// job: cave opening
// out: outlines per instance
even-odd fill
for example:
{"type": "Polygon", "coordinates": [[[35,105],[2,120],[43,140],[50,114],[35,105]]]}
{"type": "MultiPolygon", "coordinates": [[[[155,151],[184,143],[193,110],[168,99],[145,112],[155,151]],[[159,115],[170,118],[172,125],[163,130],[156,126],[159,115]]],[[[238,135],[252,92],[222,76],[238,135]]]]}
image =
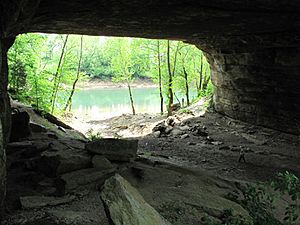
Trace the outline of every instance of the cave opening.
{"type": "MultiPolygon", "coordinates": [[[[90,135],[99,135],[105,130],[129,126],[125,118],[135,119],[128,114],[139,114],[135,123],[134,128],[143,123],[153,126],[147,118],[156,122],[164,117],[154,118],[167,113],[169,105],[176,110],[194,113],[189,109],[194,109],[193,105],[198,105],[210,99],[213,92],[210,80],[210,69],[204,53],[195,46],[179,41],[132,38],[74,35],[42,34],[37,33],[19,35],[8,53],[9,74],[8,79],[8,91],[12,100],[29,105],[42,114],[51,113],[81,132],[90,135]],[[117,117],[123,115],[123,119],[114,118],[115,121],[120,120],[120,124],[107,120],[113,117],[117,117]],[[171,88],[172,104],[170,100],[170,90],[171,88]],[[110,123],[111,128],[104,125],[110,123]]],[[[148,134],[151,129],[145,125],[140,133],[131,134],[135,136],[148,134]]],[[[104,134],[101,137],[112,137],[104,134]]],[[[117,131],[114,135],[121,136],[117,131]]]]}
{"type": "MultiPolygon", "coordinates": [[[[213,0],[209,2],[192,0],[148,1],[65,1],[53,0],[29,1],[3,0],[0,4],[0,63],[0,115],[1,121],[0,138],[0,208],[4,204],[6,185],[8,189],[6,200],[8,211],[3,219],[5,224],[106,224],[132,224],[132,220],[141,225],[141,218],[146,218],[147,224],[169,224],[166,220],[175,225],[190,224],[217,224],[221,223],[244,224],[283,224],[286,209],[298,195],[291,197],[290,201],[280,197],[275,212],[264,207],[271,202],[254,202],[256,207],[251,207],[251,201],[238,201],[239,197],[256,197],[267,187],[265,194],[269,194],[269,186],[242,186],[246,184],[277,179],[281,185],[293,182],[293,192],[299,193],[299,132],[300,116],[299,67],[300,27],[299,18],[300,6],[297,1],[251,1],[213,0]],[[154,127],[153,133],[140,138],[126,140],[115,137],[109,140],[98,137],[93,141],[84,139],[80,134],[50,115],[43,115],[46,119],[31,111],[17,115],[18,110],[11,111],[8,93],[8,75],[7,52],[14,42],[17,35],[30,32],[39,32],[151,38],[177,40],[193,44],[203,50],[210,65],[212,82],[214,86],[213,107],[207,114],[184,120],[166,120],[154,127]],[[29,137],[8,143],[12,120],[19,121],[12,126],[12,135],[22,131],[35,133],[29,137]],[[31,120],[30,129],[22,129],[22,124],[28,125],[31,120]],[[116,198],[120,204],[114,205],[116,198]],[[22,119],[16,120],[20,115],[22,119]]],[[[298,211],[288,211],[286,220],[298,223],[298,211]]]]}

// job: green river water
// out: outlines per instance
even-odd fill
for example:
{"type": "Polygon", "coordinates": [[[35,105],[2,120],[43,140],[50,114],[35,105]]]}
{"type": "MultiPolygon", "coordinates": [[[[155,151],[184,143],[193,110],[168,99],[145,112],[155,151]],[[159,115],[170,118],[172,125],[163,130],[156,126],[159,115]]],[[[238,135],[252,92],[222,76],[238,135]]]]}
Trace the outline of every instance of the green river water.
{"type": "MultiPolygon", "coordinates": [[[[78,116],[84,116],[89,117],[93,119],[102,119],[111,117],[121,115],[125,113],[132,113],[131,109],[129,97],[128,90],[127,88],[94,88],[92,89],[86,89],[80,90],[75,92],[73,99],[73,109],[78,116]]],[[[136,113],[160,113],[160,104],[159,93],[158,88],[152,87],[142,88],[134,88],[132,89],[136,113]]]]}

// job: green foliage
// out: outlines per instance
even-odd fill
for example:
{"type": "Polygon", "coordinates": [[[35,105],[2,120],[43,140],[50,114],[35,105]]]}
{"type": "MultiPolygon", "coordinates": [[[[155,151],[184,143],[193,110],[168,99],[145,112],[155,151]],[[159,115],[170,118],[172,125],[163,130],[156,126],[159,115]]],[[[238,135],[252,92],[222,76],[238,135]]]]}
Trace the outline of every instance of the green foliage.
{"type": "Polygon", "coordinates": [[[86,137],[91,141],[92,141],[96,140],[101,139],[103,138],[100,132],[96,132],[95,134],[93,129],[89,129],[86,134],[86,137]]]}
{"type": "MultiPolygon", "coordinates": [[[[53,89],[57,88],[57,95],[55,101],[55,113],[59,113],[64,107],[65,103],[70,95],[72,85],[77,73],[79,54],[80,36],[76,35],[69,35],[68,41],[65,50],[60,67],[58,68],[64,42],[66,35],[25,34],[18,36],[8,55],[9,59],[9,90],[12,97],[24,103],[32,105],[39,110],[51,111],[51,102],[53,102],[53,89]]],[[[126,82],[128,83],[137,78],[143,79],[148,78],[159,84],[158,73],[160,69],[162,89],[165,102],[168,96],[167,40],[151,40],[136,38],[123,38],[91,37],[85,37],[82,54],[80,77],[84,79],[85,75],[91,78],[99,78],[103,80],[112,80],[116,82],[126,82]]],[[[189,85],[189,94],[192,96],[203,96],[211,94],[213,90],[209,79],[210,75],[209,66],[202,52],[194,46],[182,42],[174,41],[169,41],[170,45],[170,60],[173,77],[173,90],[180,100],[187,95],[186,85],[189,85]],[[184,74],[184,69],[188,75],[187,80],[184,74]]]]}
{"type": "Polygon", "coordinates": [[[299,219],[300,213],[300,182],[298,177],[297,177],[293,174],[287,171],[284,173],[279,173],[279,174],[276,180],[271,183],[272,188],[276,191],[279,191],[281,195],[287,195],[289,196],[292,203],[287,206],[286,208],[284,220],[287,224],[292,225],[296,224],[297,219],[299,219]]]}
{"type": "Polygon", "coordinates": [[[271,193],[271,190],[267,190],[267,189],[266,185],[262,184],[259,184],[255,185],[246,185],[246,187],[242,190],[243,198],[241,201],[242,206],[246,208],[249,212],[250,216],[253,218],[254,224],[267,225],[274,225],[278,224],[279,225],[281,223],[276,219],[275,219],[272,213],[274,209],[273,202],[274,204],[274,197],[271,193]]]}
{"type": "Polygon", "coordinates": [[[300,196],[300,185],[299,178],[290,172],[286,172],[282,173],[279,173],[275,180],[271,182],[261,183],[252,185],[248,184],[239,188],[242,193],[242,197],[237,193],[229,193],[228,197],[232,200],[237,202],[247,210],[252,218],[253,221],[248,221],[240,216],[234,216],[233,211],[230,209],[224,210],[222,216],[217,220],[206,215],[207,216],[202,217],[202,224],[207,225],[243,225],[247,224],[260,225],[295,225],[299,224],[300,206],[299,202],[300,196]],[[276,200],[281,199],[287,196],[289,196],[288,206],[286,207],[284,221],[282,222],[278,220],[274,217],[274,210],[276,207],[276,200]]]}
{"type": "Polygon", "coordinates": [[[241,186],[240,189],[242,193],[242,197],[240,199],[237,193],[232,193],[228,196],[233,200],[236,201],[244,207],[249,213],[253,220],[253,225],[295,225],[300,223],[296,221],[299,219],[300,211],[300,206],[299,202],[300,196],[300,187],[299,178],[293,174],[288,172],[283,173],[279,173],[277,177],[274,181],[265,183],[261,183],[253,185],[248,184],[245,186],[241,186]],[[287,195],[290,197],[288,204],[285,210],[285,215],[283,223],[278,220],[274,217],[274,210],[276,207],[276,200],[281,199],[287,195]]]}

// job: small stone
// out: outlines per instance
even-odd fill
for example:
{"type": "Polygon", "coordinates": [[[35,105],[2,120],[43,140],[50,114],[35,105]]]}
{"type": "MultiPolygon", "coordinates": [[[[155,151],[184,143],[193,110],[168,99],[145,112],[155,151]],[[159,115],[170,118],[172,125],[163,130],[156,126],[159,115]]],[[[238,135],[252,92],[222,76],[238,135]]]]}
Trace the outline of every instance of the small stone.
{"type": "Polygon", "coordinates": [[[179,129],[183,131],[189,131],[190,129],[190,127],[186,125],[182,126],[179,128],[179,129]]]}
{"type": "Polygon", "coordinates": [[[174,126],[175,124],[175,118],[173,117],[168,117],[165,122],[167,126],[174,126]]]}
{"type": "Polygon", "coordinates": [[[179,138],[184,139],[189,137],[189,134],[185,134],[183,135],[179,138]]]}
{"type": "Polygon", "coordinates": [[[173,127],[169,126],[167,128],[166,126],[165,133],[168,134],[173,130],[173,127]]]}
{"type": "Polygon", "coordinates": [[[159,138],[161,136],[161,132],[160,131],[156,131],[153,133],[154,137],[159,138]]]}
{"type": "Polygon", "coordinates": [[[152,130],[154,132],[158,131],[163,132],[165,132],[166,127],[164,123],[165,122],[161,122],[157,124],[152,130]]]}
{"type": "Polygon", "coordinates": [[[219,145],[222,145],[224,143],[220,141],[214,141],[210,143],[217,146],[219,145]]]}
{"type": "Polygon", "coordinates": [[[185,133],[179,129],[173,129],[170,134],[175,137],[178,136],[182,135],[183,134],[185,133]]]}
{"type": "Polygon", "coordinates": [[[207,137],[208,135],[209,134],[205,131],[203,130],[205,129],[197,128],[195,132],[193,133],[196,135],[202,136],[203,137],[207,137]]]}

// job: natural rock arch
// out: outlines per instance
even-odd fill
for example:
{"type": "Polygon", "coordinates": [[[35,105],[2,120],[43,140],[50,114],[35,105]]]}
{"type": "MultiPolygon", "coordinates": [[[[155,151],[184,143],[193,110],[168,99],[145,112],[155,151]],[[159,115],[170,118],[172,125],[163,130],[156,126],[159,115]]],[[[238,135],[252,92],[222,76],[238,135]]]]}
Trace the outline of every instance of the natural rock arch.
{"type": "MultiPolygon", "coordinates": [[[[93,35],[133,36],[138,37],[173,39],[186,41],[196,45],[205,51],[211,65],[212,79],[215,86],[214,106],[217,111],[235,118],[288,132],[298,133],[300,121],[300,23],[300,3],[296,0],[258,0],[254,1],[218,0],[205,1],[193,0],[170,0],[166,1],[156,0],[132,0],[128,1],[106,0],[76,0],[72,1],[64,0],[2,0],[0,4],[0,39],[1,43],[0,52],[0,116],[2,123],[4,137],[0,141],[5,143],[9,134],[10,122],[10,110],[7,92],[7,51],[12,44],[16,35],[29,32],[70,33],[93,35]]],[[[5,157],[4,150],[0,146],[0,205],[3,200],[5,185],[3,181],[5,174],[5,157]]]]}

